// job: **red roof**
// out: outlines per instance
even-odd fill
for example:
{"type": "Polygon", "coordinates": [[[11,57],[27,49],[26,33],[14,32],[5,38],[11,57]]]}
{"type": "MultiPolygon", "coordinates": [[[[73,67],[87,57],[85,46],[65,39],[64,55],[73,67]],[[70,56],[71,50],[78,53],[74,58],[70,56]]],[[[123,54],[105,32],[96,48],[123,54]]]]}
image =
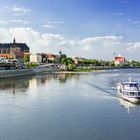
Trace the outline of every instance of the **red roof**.
{"type": "Polygon", "coordinates": [[[47,53],[48,58],[54,58],[58,57],[58,55],[52,54],[47,53]]]}
{"type": "Polygon", "coordinates": [[[10,54],[2,54],[4,53],[0,54],[0,57],[12,57],[14,55],[10,54]]]}
{"type": "Polygon", "coordinates": [[[121,61],[121,62],[125,61],[125,58],[120,56],[116,57],[115,56],[115,61],[121,61]]]}

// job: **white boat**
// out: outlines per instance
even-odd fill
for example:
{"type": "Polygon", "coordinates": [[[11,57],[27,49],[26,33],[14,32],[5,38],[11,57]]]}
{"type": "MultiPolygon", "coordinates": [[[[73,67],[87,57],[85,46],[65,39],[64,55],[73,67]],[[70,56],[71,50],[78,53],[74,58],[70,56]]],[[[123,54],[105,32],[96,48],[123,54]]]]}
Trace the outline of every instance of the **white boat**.
{"type": "Polygon", "coordinates": [[[123,99],[133,103],[140,103],[140,85],[136,82],[132,82],[130,78],[129,77],[129,81],[128,82],[124,82],[118,83],[117,90],[118,88],[118,96],[123,99]]]}

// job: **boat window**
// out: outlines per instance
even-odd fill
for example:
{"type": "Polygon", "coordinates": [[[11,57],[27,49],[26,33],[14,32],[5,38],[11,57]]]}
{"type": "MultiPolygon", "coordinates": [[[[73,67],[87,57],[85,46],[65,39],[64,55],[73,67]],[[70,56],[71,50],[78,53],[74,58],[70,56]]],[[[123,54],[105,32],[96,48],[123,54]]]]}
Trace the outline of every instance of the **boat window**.
{"type": "Polygon", "coordinates": [[[125,84],[125,87],[137,87],[138,89],[138,84],[125,84]]]}
{"type": "Polygon", "coordinates": [[[130,84],[130,87],[137,87],[139,85],[135,84],[130,84]]]}
{"type": "Polygon", "coordinates": [[[130,93],[125,91],[124,94],[129,95],[130,93]]]}
{"type": "Polygon", "coordinates": [[[125,84],[126,87],[129,87],[129,84],[125,84]]]}
{"type": "Polygon", "coordinates": [[[130,92],[130,95],[133,96],[136,94],[134,92],[130,92]]]}

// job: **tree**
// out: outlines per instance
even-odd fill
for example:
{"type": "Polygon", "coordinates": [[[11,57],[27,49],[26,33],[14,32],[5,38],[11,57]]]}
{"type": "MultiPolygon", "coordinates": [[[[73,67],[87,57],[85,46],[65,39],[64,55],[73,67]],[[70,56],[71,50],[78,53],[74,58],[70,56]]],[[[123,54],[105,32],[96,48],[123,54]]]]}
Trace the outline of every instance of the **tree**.
{"type": "Polygon", "coordinates": [[[114,67],[115,66],[115,62],[113,61],[111,61],[110,64],[110,66],[114,67]]]}
{"type": "Polygon", "coordinates": [[[68,64],[68,70],[71,71],[75,69],[76,68],[75,64],[68,64]]]}
{"type": "Polygon", "coordinates": [[[75,62],[71,59],[73,58],[68,57],[66,61],[67,61],[67,65],[72,64],[75,62]]]}
{"type": "Polygon", "coordinates": [[[64,54],[61,54],[59,60],[60,58],[60,62],[61,62],[63,58],[67,58],[68,57],[64,54]]]}
{"type": "Polygon", "coordinates": [[[24,61],[25,63],[30,61],[30,56],[27,54],[25,54],[24,57],[24,61]]]}
{"type": "Polygon", "coordinates": [[[67,58],[62,58],[61,61],[61,63],[66,65],[67,63],[67,58]]]}

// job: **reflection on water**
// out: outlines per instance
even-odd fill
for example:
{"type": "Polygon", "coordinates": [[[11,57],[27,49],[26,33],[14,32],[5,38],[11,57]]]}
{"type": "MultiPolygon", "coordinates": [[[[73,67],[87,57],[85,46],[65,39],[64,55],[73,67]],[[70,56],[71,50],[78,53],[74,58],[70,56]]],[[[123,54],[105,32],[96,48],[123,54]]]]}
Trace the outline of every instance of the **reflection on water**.
{"type": "Polygon", "coordinates": [[[126,109],[128,114],[129,113],[130,113],[134,111],[139,108],[139,104],[134,104],[123,99],[119,98],[118,97],[120,105],[126,109]]]}
{"type": "Polygon", "coordinates": [[[10,79],[12,78],[8,79],[1,79],[0,82],[0,90],[11,90],[11,91],[14,95],[17,91],[18,93],[20,88],[20,91],[25,92],[26,92],[26,91],[29,87],[29,81],[31,77],[27,78],[29,77],[25,78],[18,78],[12,79],[14,78],[10,79]]]}
{"type": "MultiPolygon", "coordinates": [[[[22,77],[10,78],[4,79],[0,79],[0,90],[11,90],[13,94],[17,94],[15,93],[20,91],[19,90],[23,92],[26,92],[27,91],[29,87],[34,87],[34,88],[41,84],[46,84],[47,81],[50,81],[54,79],[58,79],[59,82],[63,84],[64,83],[66,83],[66,81],[72,78],[73,76],[74,78],[74,74],[47,74],[49,75],[44,75],[32,76],[22,77]]],[[[78,78],[78,74],[76,77],[78,78]]]]}
{"type": "Polygon", "coordinates": [[[68,80],[72,79],[74,77],[75,79],[75,76],[78,80],[78,75],[72,74],[65,74],[61,73],[63,74],[54,74],[42,75],[36,76],[29,80],[29,83],[32,85],[36,86],[40,84],[46,84],[47,81],[51,81],[52,80],[57,79],[60,83],[65,84],[67,81],[68,80]]]}

